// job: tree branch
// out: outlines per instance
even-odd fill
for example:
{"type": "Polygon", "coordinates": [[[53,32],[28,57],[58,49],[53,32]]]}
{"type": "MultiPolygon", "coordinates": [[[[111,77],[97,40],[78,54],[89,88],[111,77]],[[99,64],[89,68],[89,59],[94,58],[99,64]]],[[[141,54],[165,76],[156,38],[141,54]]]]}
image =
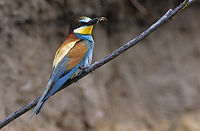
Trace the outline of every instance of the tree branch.
{"type": "MultiPolygon", "coordinates": [[[[88,68],[79,76],[78,76],[73,79],[66,82],[59,91],[77,81],[91,72],[103,65],[112,60],[133,46],[134,46],[138,43],[145,38],[159,27],[165,23],[187,6],[190,2],[194,2],[194,0],[185,0],[185,1],[175,8],[174,10],[170,9],[167,12],[164,16],[163,16],[155,23],[146,30],[139,35],[137,37],[130,41],[126,44],[122,46],[121,47],[105,57],[101,59],[93,64],[88,68]]],[[[17,118],[33,108],[34,107],[35,107],[39,99],[40,98],[36,98],[36,99],[32,101],[26,105],[10,115],[0,122],[0,129],[2,128],[17,118]]]]}

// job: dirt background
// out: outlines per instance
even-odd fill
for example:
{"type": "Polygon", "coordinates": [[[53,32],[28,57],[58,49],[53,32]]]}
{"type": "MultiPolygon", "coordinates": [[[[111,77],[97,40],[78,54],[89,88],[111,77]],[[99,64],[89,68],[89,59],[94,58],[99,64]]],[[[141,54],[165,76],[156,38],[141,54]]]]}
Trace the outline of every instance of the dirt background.
{"type": "MultiPolygon", "coordinates": [[[[31,114],[32,110],[25,114],[2,129],[2,131],[112,131],[200,131],[200,41],[200,3],[194,3],[171,21],[137,45],[111,62],[98,69],[76,83],[58,93],[48,101],[45,107],[40,114],[32,119],[30,123],[27,122],[31,114]]],[[[73,18],[84,15],[92,17],[99,16],[105,16],[109,20],[105,23],[96,25],[93,34],[96,43],[94,53],[93,62],[98,60],[113,51],[133,38],[148,27],[169,9],[174,7],[181,2],[178,0],[140,0],[139,2],[144,8],[140,8],[134,0],[111,0],[107,1],[99,0],[25,0],[0,0],[0,110],[0,119],[2,119],[42,94],[48,79],[54,55],[56,51],[68,33],[68,25],[73,18]]]]}

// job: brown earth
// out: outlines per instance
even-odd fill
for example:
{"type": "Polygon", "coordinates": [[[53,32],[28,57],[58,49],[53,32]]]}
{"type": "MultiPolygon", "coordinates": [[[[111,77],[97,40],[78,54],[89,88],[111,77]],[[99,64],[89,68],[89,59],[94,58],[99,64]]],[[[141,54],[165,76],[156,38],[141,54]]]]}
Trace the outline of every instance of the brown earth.
{"type": "MultiPolygon", "coordinates": [[[[3,128],[3,131],[93,131],[200,131],[200,41],[200,3],[195,3],[187,8],[170,22],[151,35],[136,46],[111,62],[98,69],[73,85],[63,90],[50,99],[40,114],[28,123],[27,123],[32,111],[30,111],[3,128]]],[[[91,17],[100,16],[104,16],[108,19],[107,23],[96,25],[94,31],[95,47],[93,61],[96,61],[113,51],[133,38],[148,27],[169,9],[174,7],[181,2],[177,0],[160,1],[158,0],[140,0],[140,4],[146,8],[140,11],[132,0],[127,0],[123,1],[117,0],[106,1],[98,0],[91,1],[83,0],[34,0],[30,1],[18,0],[0,0],[0,90],[0,120],[42,94],[48,79],[54,55],[60,44],[67,34],[69,22],[74,18],[79,16],[86,15],[91,17]]]]}

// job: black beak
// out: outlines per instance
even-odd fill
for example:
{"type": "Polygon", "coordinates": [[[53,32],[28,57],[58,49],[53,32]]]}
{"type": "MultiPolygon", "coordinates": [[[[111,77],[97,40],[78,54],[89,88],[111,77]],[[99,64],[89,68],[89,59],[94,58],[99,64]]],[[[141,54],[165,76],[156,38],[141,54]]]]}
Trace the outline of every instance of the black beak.
{"type": "Polygon", "coordinates": [[[90,25],[94,25],[94,24],[103,22],[107,20],[105,17],[102,17],[98,18],[93,18],[93,19],[89,21],[87,25],[89,26],[90,25]]]}

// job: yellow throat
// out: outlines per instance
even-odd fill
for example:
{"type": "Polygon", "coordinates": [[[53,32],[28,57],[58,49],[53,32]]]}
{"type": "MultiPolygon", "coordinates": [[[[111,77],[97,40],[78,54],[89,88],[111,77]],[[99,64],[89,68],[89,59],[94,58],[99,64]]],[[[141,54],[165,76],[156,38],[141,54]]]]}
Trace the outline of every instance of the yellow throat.
{"type": "Polygon", "coordinates": [[[91,26],[83,26],[78,28],[74,30],[74,33],[83,34],[92,34],[93,25],[89,25],[91,26]]]}

